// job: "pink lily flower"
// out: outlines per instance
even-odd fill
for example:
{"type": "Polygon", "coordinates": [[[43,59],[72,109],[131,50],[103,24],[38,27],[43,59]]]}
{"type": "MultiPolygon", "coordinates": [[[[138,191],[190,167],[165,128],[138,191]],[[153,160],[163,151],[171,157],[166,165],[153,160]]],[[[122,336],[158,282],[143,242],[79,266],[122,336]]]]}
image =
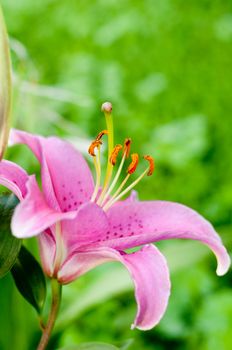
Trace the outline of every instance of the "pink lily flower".
{"type": "Polygon", "coordinates": [[[106,117],[107,129],[100,133],[91,145],[89,151],[93,158],[96,172],[96,182],[95,186],[90,169],[81,154],[68,143],[56,137],[43,137],[16,130],[11,131],[10,139],[12,144],[25,144],[31,149],[41,164],[42,191],[38,186],[35,176],[30,176],[18,165],[6,160],[0,162],[0,183],[8,188],[19,198],[20,202],[16,208],[12,220],[12,233],[19,238],[27,238],[38,235],[43,269],[49,277],[58,279],[61,284],[67,284],[98,265],[110,261],[119,261],[128,269],[135,286],[135,295],[138,306],[137,314],[133,326],[146,331],[155,326],[160,320],[166,309],[170,292],[170,282],[168,266],[165,257],[151,242],[176,238],[197,240],[208,246],[215,255],[218,263],[217,274],[222,275],[226,273],[230,264],[230,258],[220,238],[210,223],[195,211],[181,204],[163,201],[138,201],[133,191],[126,200],[120,200],[146,175],[151,175],[154,169],[153,159],[149,156],[144,156],[149,164],[145,171],[126,187],[128,181],[135,171],[138,163],[138,154],[131,154],[132,161],[129,165],[124,180],[117,186],[125,162],[130,150],[130,139],[125,140],[124,149],[120,144],[114,147],[111,103],[105,103],[102,107],[106,117]],[[101,175],[100,149],[104,133],[108,135],[108,147],[109,151],[106,174],[104,184],[100,187],[101,175]],[[112,180],[115,165],[121,151],[123,152],[120,164],[112,180]],[[127,253],[126,249],[142,246],[137,252],[127,253]]]}

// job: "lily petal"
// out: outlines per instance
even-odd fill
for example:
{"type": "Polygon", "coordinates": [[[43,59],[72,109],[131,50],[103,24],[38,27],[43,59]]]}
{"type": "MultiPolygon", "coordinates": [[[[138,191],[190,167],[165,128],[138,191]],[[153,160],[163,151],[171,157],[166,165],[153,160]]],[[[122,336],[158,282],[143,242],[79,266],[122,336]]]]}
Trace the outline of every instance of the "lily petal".
{"type": "Polygon", "coordinates": [[[11,224],[12,231],[13,235],[19,238],[26,238],[34,236],[39,234],[52,225],[57,222],[64,219],[72,219],[76,216],[76,212],[69,212],[65,213],[57,212],[52,209],[48,206],[44,197],[39,188],[34,175],[29,177],[27,184],[27,193],[25,199],[19,203],[14,212],[11,224]]]}
{"type": "Polygon", "coordinates": [[[115,250],[108,248],[100,248],[92,251],[78,252],[66,261],[58,274],[58,278],[61,283],[68,283],[79,276],[85,273],[91,269],[103,263],[110,261],[119,261],[127,268],[135,285],[135,295],[138,306],[137,314],[132,328],[136,327],[142,330],[148,330],[155,326],[161,319],[166,309],[170,292],[170,287],[169,272],[166,261],[164,257],[154,245],[147,245],[140,250],[130,254],[120,253],[115,250]]]}
{"type": "Polygon", "coordinates": [[[54,262],[56,250],[56,243],[53,235],[49,228],[46,231],[42,233],[38,236],[40,253],[41,260],[44,272],[45,272],[47,276],[52,277],[54,270],[54,262]]]}
{"type": "MultiPolygon", "coordinates": [[[[128,202],[126,201],[131,202],[138,201],[139,199],[138,192],[134,190],[132,190],[130,194],[124,201],[124,202],[128,202]]],[[[122,202],[119,202],[119,206],[120,204],[122,202]]]]}
{"type": "Polygon", "coordinates": [[[10,144],[26,144],[32,151],[41,163],[42,181],[43,190],[48,204],[55,209],[60,209],[65,212],[66,211],[76,210],[81,204],[90,200],[94,187],[93,179],[89,168],[86,162],[82,156],[72,145],[67,142],[55,137],[49,137],[47,138],[12,129],[10,136],[10,144]]]}
{"type": "Polygon", "coordinates": [[[26,188],[26,183],[28,179],[28,176],[26,172],[19,166],[12,162],[6,160],[2,160],[0,163],[0,184],[11,190],[18,198],[20,200],[22,200],[24,196],[25,196],[27,191],[26,188]]]}
{"type": "Polygon", "coordinates": [[[66,220],[62,221],[62,235],[69,253],[74,250],[82,246],[87,246],[92,243],[106,240],[108,237],[108,222],[107,217],[105,213],[98,205],[94,203],[89,202],[80,206],[77,212],[74,220],[66,220]]]}
{"type": "Polygon", "coordinates": [[[109,246],[113,248],[121,250],[161,240],[176,238],[198,240],[210,247],[217,259],[218,264],[217,271],[218,276],[226,273],[230,265],[230,258],[219,236],[210,223],[195,211],[183,205],[176,203],[162,201],[134,202],[125,201],[119,203],[108,210],[107,215],[109,220],[110,232],[108,241],[104,243],[100,242],[99,245],[109,246]]]}

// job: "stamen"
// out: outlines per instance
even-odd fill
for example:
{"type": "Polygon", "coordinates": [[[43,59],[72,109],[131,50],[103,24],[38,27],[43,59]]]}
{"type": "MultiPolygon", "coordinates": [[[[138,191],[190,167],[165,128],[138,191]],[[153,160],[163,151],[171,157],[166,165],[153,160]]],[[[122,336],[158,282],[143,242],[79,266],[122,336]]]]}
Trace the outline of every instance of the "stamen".
{"type": "Polygon", "coordinates": [[[109,206],[113,205],[111,204],[113,201],[113,204],[116,197],[117,199],[117,197],[122,190],[125,185],[127,182],[131,174],[127,174],[126,176],[119,187],[118,188],[110,200],[106,203],[104,203],[103,208],[104,211],[104,207],[109,205],[109,206]]]}
{"type": "Polygon", "coordinates": [[[94,191],[91,198],[91,202],[94,202],[96,198],[99,191],[100,186],[101,174],[100,154],[100,147],[98,147],[97,152],[97,156],[93,157],[94,165],[96,173],[96,181],[94,191]]]}
{"type": "Polygon", "coordinates": [[[107,129],[100,132],[90,146],[88,152],[92,156],[96,172],[96,182],[94,191],[91,198],[92,203],[95,201],[104,211],[108,210],[111,206],[129,192],[145,175],[150,176],[153,174],[155,167],[154,159],[149,155],[145,155],[144,159],[148,161],[149,165],[137,179],[131,183],[128,187],[124,189],[125,185],[132,174],[136,171],[139,161],[139,155],[136,153],[131,154],[131,162],[127,169],[127,174],[122,182],[110,199],[110,196],[120,176],[125,160],[129,157],[130,153],[131,139],[129,138],[125,139],[124,146],[120,144],[114,145],[113,121],[112,114],[112,105],[109,101],[102,104],[101,109],[104,113],[106,120],[107,129]],[[102,137],[106,134],[108,134],[108,157],[106,173],[102,190],[97,201],[96,200],[100,187],[101,174],[100,153],[100,147],[102,144],[102,137]],[[113,168],[116,164],[119,153],[123,148],[123,155],[119,167],[111,184],[111,179],[113,171],[113,168]],[[97,147],[97,155],[94,153],[97,147]]]}
{"type": "Polygon", "coordinates": [[[104,130],[102,131],[97,135],[96,140],[96,141],[100,141],[104,135],[108,134],[108,130],[104,130]]]}
{"type": "MultiPolygon", "coordinates": [[[[141,179],[146,175],[149,168],[147,168],[143,173],[122,192],[117,196],[116,197],[112,197],[112,199],[107,203],[106,204],[103,208],[104,211],[108,210],[112,205],[120,199],[126,194],[133,188],[134,188],[141,179]]],[[[128,174],[124,181],[129,178],[130,174],[128,174]]],[[[124,184],[125,186],[125,183],[124,184]]]]}
{"type": "Polygon", "coordinates": [[[95,157],[96,156],[95,153],[95,148],[99,148],[102,143],[101,141],[96,139],[96,140],[93,141],[89,147],[88,152],[91,156],[95,157]]]}
{"type": "Polygon", "coordinates": [[[102,140],[101,142],[102,137],[106,134],[108,134],[108,132],[107,130],[103,130],[98,134],[96,138],[91,144],[88,151],[89,153],[93,158],[94,165],[96,173],[96,182],[93,194],[92,195],[91,200],[92,202],[95,201],[97,195],[100,187],[101,173],[100,154],[100,147],[102,144],[102,140]],[[95,154],[95,148],[97,148],[97,157],[95,154]]]}
{"type": "Polygon", "coordinates": [[[127,170],[128,175],[129,174],[133,174],[135,171],[137,167],[139,161],[139,157],[137,153],[135,153],[131,155],[132,160],[127,170]]]}
{"type": "Polygon", "coordinates": [[[155,169],[155,165],[153,157],[152,157],[149,155],[144,155],[146,156],[142,157],[148,161],[150,166],[148,171],[147,176],[151,176],[153,173],[155,169]]]}
{"type": "MultiPolygon", "coordinates": [[[[130,146],[131,142],[131,138],[130,140],[129,138],[125,140],[124,145],[123,156],[120,163],[118,170],[113,180],[101,203],[102,207],[105,204],[110,194],[113,190],[120,176],[124,163],[126,158],[129,154],[130,146]]],[[[127,178],[126,182],[128,180],[127,178]]],[[[126,183],[122,184],[125,185],[125,184],[126,183]]]]}
{"type": "Polygon", "coordinates": [[[126,158],[128,158],[130,153],[131,140],[130,138],[126,138],[124,144],[124,148],[123,153],[126,153],[126,158]]]}
{"type": "Polygon", "coordinates": [[[132,154],[131,156],[132,160],[127,170],[127,175],[112,197],[108,202],[109,203],[105,203],[108,196],[112,191],[121,172],[121,168],[122,168],[121,164],[123,165],[126,157],[127,152],[125,151],[119,168],[114,180],[109,189],[101,204],[103,207],[106,206],[110,205],[110,203],[114,201],[114,197],[115,199],[118,195],[120,193],[127,182],[131,174],[134,173],[137,167],[139,161],[139,157],[137,153],[132,154]]]}
{"type": "Polygon", "coordinates": [[[117,159],[117,157],[119,153],[122,149],[123,148],[121,144],[117,144],[114,148],[110,157],[110,163],[114,166],[115,166],[117,159]]]}
{"type": "Polygon", "coordinates": [[[101,141],[96,139],[91,144],[88,151],[89,153],[93,158],[94,165],[96,174],[96,181],[94,191],[91,198],[91,201],[94,202],[98,193],[100,185],[101,174],[100,157],[100,146],[102,143],[101,141]],[[95,152],[95,148],[97,148],[97,157],[95,153],[95,152]]]}
{"type": "Polygon", "coordinates": [[[127,170],[128,173],[126,177],[112,198],[103,206],[103,210],[106,211],[116,202],[119,200],[137,185],[142,179],[145,175],[149,175],[148,176],[152,175],[152,174],[154,170],[154,161],[152,157],[150,156],[144,156],[144,157],[149,163],[149,167],[133,182],[122,192],[121,191],[127,181],[129,177],[135,170],[137,166],[138,162],[138,155],[136,154],[132,154],[131,157],[132,157],[132,161],[127,170]],[[131,173],[128,171],[132,171],[131,173]]]}

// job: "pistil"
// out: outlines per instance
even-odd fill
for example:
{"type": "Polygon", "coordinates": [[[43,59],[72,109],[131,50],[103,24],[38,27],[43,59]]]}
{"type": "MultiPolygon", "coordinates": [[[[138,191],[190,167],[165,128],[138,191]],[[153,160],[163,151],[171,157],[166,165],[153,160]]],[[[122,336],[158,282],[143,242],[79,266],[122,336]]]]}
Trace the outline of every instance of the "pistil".
{"type": "Polygon", "coordinates": [[[107,190],[112,176],[113,166],[110,161],[110,158],[113,150],[114,144],[114,131],[113,126],[112,109],[112,105],[110,102],[106,102],[102,105],[101,109],[104,113],[106,121],[107,128],[108,134],[108,155],[107,168],[104,183],[101,194],[97,202],[99,205],[103,199],[107,190]]]}

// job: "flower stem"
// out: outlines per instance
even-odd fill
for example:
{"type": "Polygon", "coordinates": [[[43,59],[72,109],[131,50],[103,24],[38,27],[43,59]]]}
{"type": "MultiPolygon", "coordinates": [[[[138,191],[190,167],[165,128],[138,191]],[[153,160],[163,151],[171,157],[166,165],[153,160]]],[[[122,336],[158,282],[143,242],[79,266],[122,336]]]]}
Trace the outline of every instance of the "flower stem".
{"type": "Polygon", "coordinates": [[[47,324],[44,328],[40,341],[39,346],[38,344],[37,350],[45,350],[49,341],[58,313],[61,300],[61,295],[62,287],[55,278],[51,280],[52,298],[52,303],[50,312],[47,324]]]}
{"type": "Polygon", "coordinates": [[[3,14],[2,9],[0,4],[0,60],[1,64],[0,71],[0,160],[1,160],[5,151],[7,146],[9,133],[10,129],[10,116],[11,112],[12,92],[11,65],[9,42],[3,14]]]}

